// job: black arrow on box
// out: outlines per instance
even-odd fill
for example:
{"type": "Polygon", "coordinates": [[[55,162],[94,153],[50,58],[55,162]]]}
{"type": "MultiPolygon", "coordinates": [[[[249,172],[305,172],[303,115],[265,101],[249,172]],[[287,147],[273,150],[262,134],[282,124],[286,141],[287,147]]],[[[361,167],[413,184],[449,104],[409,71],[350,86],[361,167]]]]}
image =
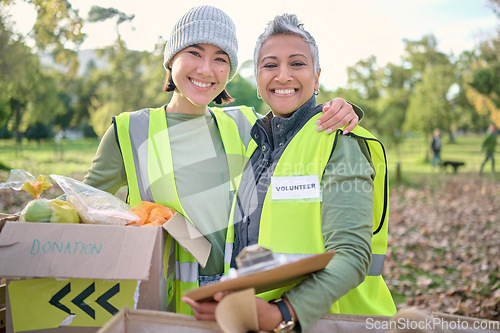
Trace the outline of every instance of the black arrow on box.
{"type": "Polygon", "coordinates": [[[71,313],[70,309],[61,303],[60,304],[60,300],[70,293],[71,289],[70,283],[69,283],[65,286],[50,299],[49,303],[54,306],[69,314],[71,314],[71,313]]]}
{"type": "Polygon", "coordinates": [[[95,284],[94,282],[82,292],[73,299],[71,302],[77,306],[86,313],[92,318],[95,319],[95,310],[85,303],[85,299],[95,292],[95,284]]]}
{"type": "Polygon", "coordinates": [[[118,309],[116,308],[108,302],[109,299],[115,295],[120,291],[120,286],[118,282],[116,285],[111,288],[106,292],[99,297],[96,301],[96,303],[113,315],[117,313],[118,309]]]}
{"type": "MultiPolygon", "coordinates": [[[[91,318],[95,319],[95,310],[87,304],[85,302],[86,299],[95,292],[95,284],[94,282],[71,301],[74,304],[83,311],[88,314],[91,318]]],[[[95,302],[108,312],[113,315],[117,313],[119,310],[109,303],[108,300],[118,293],[120,292],[120,285],[121,284],[117,283],[107,291],[100,296],[95,302]]],[[[69,314],[72,314],[70,309],[66,306],[60,302],[63,298],[71,292],[71,282],[69,282],[50,299],[49,304],[50,304],[69,314]]]]}

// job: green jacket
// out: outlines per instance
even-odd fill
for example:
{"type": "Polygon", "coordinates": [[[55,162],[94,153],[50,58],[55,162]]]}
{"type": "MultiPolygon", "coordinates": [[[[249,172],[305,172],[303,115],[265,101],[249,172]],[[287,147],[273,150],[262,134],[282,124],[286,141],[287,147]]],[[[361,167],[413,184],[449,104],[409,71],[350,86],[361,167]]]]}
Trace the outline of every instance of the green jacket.
{"type": "Polygon", "coordinates": [[[486,152],[489,153],[494,153],[497,141],[496,134],[494,133],[488,133],[483,141],[482,145],[482,149],[486,152]]]}

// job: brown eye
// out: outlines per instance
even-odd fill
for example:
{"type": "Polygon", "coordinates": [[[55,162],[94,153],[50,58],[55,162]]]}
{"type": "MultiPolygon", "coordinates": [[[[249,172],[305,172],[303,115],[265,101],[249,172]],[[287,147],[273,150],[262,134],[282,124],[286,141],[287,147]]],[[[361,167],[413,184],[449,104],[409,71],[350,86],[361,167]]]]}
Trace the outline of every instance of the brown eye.
{"type": "Polygon", "coordinates": [[[305,66],[306,64],[302,62],[298,61],[292,63],[292,67],[298,67],[305,66]]]}
{"type": "Polygon", "coordinates": [[[219,57],[219,58],[214,59],[219,62],[228,63],[228,61],[226,59],[222,58],[219,57]]]}

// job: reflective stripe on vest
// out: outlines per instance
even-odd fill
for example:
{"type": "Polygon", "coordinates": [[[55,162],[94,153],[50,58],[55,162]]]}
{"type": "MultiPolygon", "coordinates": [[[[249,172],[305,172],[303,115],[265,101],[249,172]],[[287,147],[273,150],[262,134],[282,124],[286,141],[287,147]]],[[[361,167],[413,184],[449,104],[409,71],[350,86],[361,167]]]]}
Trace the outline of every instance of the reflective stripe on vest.
{"type": "Polygon", "coordinates": [[[253,108],[242,106],[237,107],[213,108],[212,107],[212,111],[223,111],[227,116],[231,117],[238,126],[239,135],[241,140],[246,148],[251,139],[251,135],[250,131],[253,125],[258,117],[253,108]]]}
{"type": "MultiPolygon", "coordinates": [[[[227,273],[231,261],[232,253],[234,246],[234,239],[233,242],[230,242],[226,240],[225,249],[224,259],[225,269],[225,273],[227,273]]],[[[232,234],[234,238],[234,231],[232,234]]],[[[232,222],[231,225],[232,227],[232,222]]]]}
{"type": "MultiPolygon", "coordinates": [[[[393,315],[396,311],[392,297],[381,275],[387,246],[387,190],[386,163],[385,152],[381,143],[367,131],[358,126],[352,131],[350,135],[364,140],[368,147],[376,173],[374,184],[374,198],[372,250],[372,263],[365,281],[345,295],[332,305],[330,312],[350,314],[381,315],[393,315]]],[[[300,214],[297,213],[296,204],[270,201],[271,186],[265,199],[261,217],[259,233],[259,244],[275,252],[286,253],[323,253],[325,249],[321,229],[321,207],[319,201],[305,200],[300,203],[300,214]],[[295,224],[293,228],[289,228],[288,221],[303,217],[305,214],[311,223],[305,224],[295,224]],[[282,230],[287,230],[287,236],[283,237],[282,230]]],[[[320,115],[320,113],[310,119],[306,125],[296,134],[285,149],[272,176],[318,175],[320,181],[335,146],[337,138],[341,131],[337,131],[335,135],[328,136],[314,131],[314,123],[320,115]]],[[[275,290],[259,295],[265,299],[279,298],[289,287],[275,290]]],[[[228,230],[227,243],[234,243],[234,203],[228,230]]],[[[250,155],[257,146],[253,140],[246,151],[250,155]]]]}
{"type": "MultiPolygon", "coordinates": [[[[127,202],[132,206],[143,200],[159,203],[174,209],[193,223],[183,208],[178,195],[174,176],[172,159],[165,112],[165,107],[154,109],[145,109],[129,113],[124,113],[114,118],[115,127],[119,145],[122,153],[129,189],[127,202]]],[[[167,284],[167,309],[181,313],[192,314],[191,308],[180,301],[184,291],[198,287],[198,264],[195,259],[176,242],[171,241],[167,235],[165,254],[169,256],[164,261],[164,273],[167,284]]],[[[245,145],[239,138],[238,124],[234,120],[245,122],[241,125],[245,129],[252,118],[254,122],[257,118],[252,108],[243,107],[241,111],[245,116],[237,116],[238,109],[231,109],[232,118],[225,114],[223,109],[214,108],[211,113],[216,122],[226,154],[232,156],[233,167],[230,166],[231,189],[235,188],[235,180],[239,180],[244,161],[245,145]],[[242,161],[234,164],[234,160],[242,161]]]]}
{"type": "Polygon", "coordinates": [[[383,269],[385,258],[385,254],[376,254],[372,253],[372,259],[371,264],[369,270],[367,274],[369,276],[376,276],[381,275],[383,269]]]}
{"type": "Polygon", "coordinates": [[[175,266],[176,264],[176,273],[175,277],[176,279],[182,281],[180,282],[185,282],[194,283],[198,281],[198,263],[196,262],[182,262],[176,261],[175,266]]]}

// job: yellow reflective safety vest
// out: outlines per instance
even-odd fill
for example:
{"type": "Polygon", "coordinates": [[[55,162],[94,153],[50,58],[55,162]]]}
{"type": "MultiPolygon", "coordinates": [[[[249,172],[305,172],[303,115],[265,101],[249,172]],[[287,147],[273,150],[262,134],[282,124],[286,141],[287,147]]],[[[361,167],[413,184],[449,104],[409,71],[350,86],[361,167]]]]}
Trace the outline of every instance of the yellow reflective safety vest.
{"type": "MultiPolygon", "coordinates": [[[[123,158],[128,184],[128,193],[127,202],[131,207],[142,201],[155,202],[176,210],[195,225],[183,208],[177,191],[165,111],[165,107],[151,109],[145,109],[133,112],[127,112],[114,117],[115,129],[119,145],[123,158]]],[[[226,155],[231,155],[230,180],[230,189],[234,191],[245,161],[246,146],[249,140],[245,140],[245,134],[251,127],[257,118],[255,111],[251,108],[242,106],[229,108],[211,108],[210,111],[216,122],[222,141],[226,155]]],[[[184,292],[199,286],[198,277],[198,262],[171,237],[168,233],[165,240],[164,259],[164,272],[167,288],[167,310],[174,312],[192,315],[191,307],[180,300],[184,292]]]]}
{"type": "MultiPolygon", "coordinates": [[[[373,235],[371,243],[372,249],[372,263],[364,282],[346,294],[331,306],[330,312],[335,313],[365,315],[380,315],[391,316],[396,313],[396,308],[389,290],[381,275],[387,248],[388,226],[388,189],[387,164],[384,146],[371,133],[358,125],[349,135],[364,140],[367,144],[376,173],[374,184],[373,235]]],[[[316,254],[325,253],[324,242],[321,230],[321,202],[317,200],[304,200],[298,206],[295,199],[288,203],[282,200],[278,202],[271,199],[271,185],[266,195],[261,216],[258,241],[261,246],[270,249],[274,252],[287,254],[291,256],[299,254],[316,254]],[[308,221],[308,223],[296,223],[290,229],[290,221],[308,221]],[[285,229],[287,236],[282,237],[285,229]]],[[[315,122],[321,113],[311,118],[289,143],[278,162],[273,174],[274,177],[318,175],[320,183],[327,164],[334,149],[337,138],[342,131],[338,130],[333,136],[315,132],[315,122]]],[[[231,249],[234,242],[234,207],[233,203],[226,243],[226,252],[231,249]]],[[[267,300],[278,298],[293,286],[289,286],[257,295],[267,300]]],[[[246,153],[249,157],[258,146],[252,139],[246,153]]],[[[229,270],[230,258],[225,258],[225,271],[229,270]]]]}

